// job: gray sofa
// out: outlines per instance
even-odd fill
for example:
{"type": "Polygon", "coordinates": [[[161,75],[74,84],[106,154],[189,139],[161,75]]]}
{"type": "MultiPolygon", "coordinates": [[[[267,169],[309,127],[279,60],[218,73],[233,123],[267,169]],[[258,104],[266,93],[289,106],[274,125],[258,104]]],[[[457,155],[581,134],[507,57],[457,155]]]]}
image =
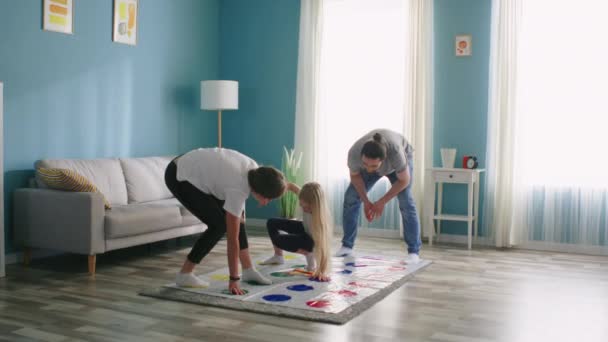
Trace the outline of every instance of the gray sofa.
{"type": "Polygon", "coordinates": [[[18,189],[15,193],[15,234],[17,242],[25,247],[24,257],[26,264],[29,260],[32,247],[89,255],[89,274],[95,274],[96,255],[109,251],[203,232],[207,227],[178,202],[167,188],[164,181],[164,170],[173,157],[135,158],[81,160],[73,159],[37,161],[35,167],[72,169],[92,181],[102,193],[68,192],[48,189],[38,178],[35,182],[36,188],[18,189]],[[104,210],[103,195],[111,203],[112,209],[104,210]]]}

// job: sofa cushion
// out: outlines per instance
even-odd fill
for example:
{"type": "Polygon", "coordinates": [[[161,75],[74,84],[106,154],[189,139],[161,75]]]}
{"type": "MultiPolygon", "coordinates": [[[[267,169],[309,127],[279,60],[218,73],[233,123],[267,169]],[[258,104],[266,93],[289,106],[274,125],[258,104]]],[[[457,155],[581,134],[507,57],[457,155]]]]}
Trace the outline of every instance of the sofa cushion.
{"type": "MultiPolygon", "coordinates": [[[[69,159],[58,159],[54,160],[48,159],[40,160],[35,163],[35,169],[42,168],[57,168],[73,170],[92,182],[112,205],[123,205],[127,204],[127,190],[123,173],[122,168],[118,159],[95,159],[91,160],[69,159]]],[[[37,186],[43,188],[49,188],[41,179],[37,178],[37,186]]]]}
{"type": "Polygon", "coordinates": [[[182,217],[182,221],[181,225],[184,226],[200,224],[202,222],[187,209],[175,198],[170,199],[160,200],[151,202],[135,204],[136,205],[142,205],[154,207],[174,206],[179,208],[182,217]]]}
{"type": "Polygon", "coordinates": [[[128,205],[115,207],[106,213],[105,220],[105,232],[106,238],[111,239],[149,233],[177,227],[182,225],[182,217],[179,207],[174,205],[172,206],[148,205],[141,204],[137,205],[128,205]]]}
{"type": "MultiPolygon", "coordinates": [[[[66,169],[56,169],[38,168],[36,171],[36,176],[44,182],[50,189],[78,192],[88,192],[101,193],[96,186],[86,178],[72,170],[66,169]]],[[[104,196],[104,203],[105,209],[111,209],[111,205],[104,196]]]]}
{"type": "Polygon", "coordinates": [[[164,176],[166,168],[169,163],[174,157],[166,156],[168,157],[125,158],[120,159],[125,178],[129,203],[138,203],[173,198],[172,194],[166,186],[164,176]]]}

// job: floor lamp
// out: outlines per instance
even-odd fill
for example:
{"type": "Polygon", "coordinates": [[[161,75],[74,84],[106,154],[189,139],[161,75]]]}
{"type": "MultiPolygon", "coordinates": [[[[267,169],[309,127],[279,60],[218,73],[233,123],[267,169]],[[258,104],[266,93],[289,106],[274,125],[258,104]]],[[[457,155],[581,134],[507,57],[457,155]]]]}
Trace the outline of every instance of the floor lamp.
{"type": "Polygon", "coordinates": [[[221,116],[223,110],[238,110],[238,81],[218,80],[208,80],[204,81],[201,81],[201,110],[218,110],[218,147],[222,148],[222,139],[221,116]]]}

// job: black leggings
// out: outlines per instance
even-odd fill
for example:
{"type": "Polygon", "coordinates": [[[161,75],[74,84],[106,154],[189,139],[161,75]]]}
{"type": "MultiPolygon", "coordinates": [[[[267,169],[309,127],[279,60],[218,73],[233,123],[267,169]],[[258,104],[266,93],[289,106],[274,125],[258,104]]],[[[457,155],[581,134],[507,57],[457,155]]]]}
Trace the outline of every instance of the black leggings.
{"type": "Polygon", "coordinates": [[[286,251],[295,252],[300,249],[312,252],[314,246],[314,242],[310,236],[306,232],[303,223],[300,221],[286,219],[272,218],[267,221],[267,230],[274,246],[286,251]],[[281,230],[282,231],[288,234],[284,234],[280,233],[281,230]]]}
{"type": "MultiPolygon", "coordinates": [[[[177,167],[174,161],[168,164],[165,174],[165,181],[167,186],[172,193],[182,204],[187,209],[200,220],[205,223],[208,227],[200,236],[194,245],[187,257],[189,261],[198,264],[211,250],[226,233],[226,212],[223,208],[224,201],[201,191],[190,183],[186,181],[179,181],[176,179],[177,167]]],[[[241,250],[248,248],[248,242],[244,224],[240,223],[239,238],[239,246],[241,250]]]]}

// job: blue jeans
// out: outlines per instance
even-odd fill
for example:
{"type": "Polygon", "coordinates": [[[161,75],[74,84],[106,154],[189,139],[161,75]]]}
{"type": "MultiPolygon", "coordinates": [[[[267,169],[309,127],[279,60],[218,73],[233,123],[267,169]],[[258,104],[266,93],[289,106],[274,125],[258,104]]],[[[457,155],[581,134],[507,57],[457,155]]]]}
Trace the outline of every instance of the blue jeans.
{"type": "MultiPolygon", "coordinates": [[[[404,236],[404,240],[408,247],[408,253],[413,253],[418,254],[421,246],[420,223],[411,189],[413,181],[413,162],[411,157],[408,157],[408,166],[410,174],[410,181],[407,187],[397,195],[403,226],[404,236]]],[[[357,224],[360,216],[361,200],[357,192],[352,183],[348,187],[344,197],[343,218],[343,227],[344,235],[342,241],[342,245],[346,247],[353,248],[357,233],[357,224]]],[[[363,179],[366,191],[369,191],[378,180],[383,177],[376,173],[371,174],[362,169],[360,174],[363,179]]],[[[397,180],[395,171],[393,173],[386,175],[393,185],[397,180]]]]}

